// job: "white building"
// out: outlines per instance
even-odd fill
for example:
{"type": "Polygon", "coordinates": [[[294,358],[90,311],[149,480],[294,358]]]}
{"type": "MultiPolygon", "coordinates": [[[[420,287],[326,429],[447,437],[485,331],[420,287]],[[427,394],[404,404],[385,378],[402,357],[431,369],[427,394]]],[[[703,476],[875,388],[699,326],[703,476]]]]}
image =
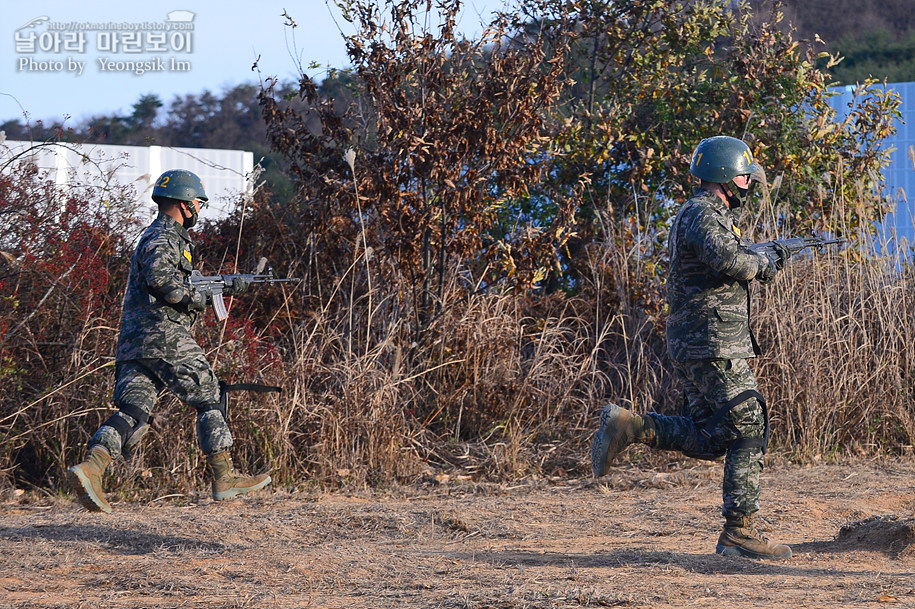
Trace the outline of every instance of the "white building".
{"type": "Polygon", "coordinates": [[[200,176],[209,199],[209,206],[201,212],[201,218],[220,219],[232,213],[240,193],[251,193],[254,167],[252,152],[237,150],[183,148],[158,146],[124,146],[93,144],[42,143],[9,140],[0,142],[0,165],[17,155],[27,157],[59,185],[63,187],[80,184],[94,184],[110,180],[122,185],[134,186],[136,193],[136,215],[142,223],[156,216],[156,207],[151,198],[153,183],[162,172],[171,169],[186,169],[200,176]]]}

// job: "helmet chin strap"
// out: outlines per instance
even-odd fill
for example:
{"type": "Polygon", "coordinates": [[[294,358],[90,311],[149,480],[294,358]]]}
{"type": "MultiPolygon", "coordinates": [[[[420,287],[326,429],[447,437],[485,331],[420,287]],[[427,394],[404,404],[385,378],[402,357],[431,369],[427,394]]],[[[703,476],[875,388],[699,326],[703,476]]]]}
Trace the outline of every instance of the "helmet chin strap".
{"type": "Polygon", "coordinates": [[[735,209],[740,208],[743,204],[743,200],[732,192],[732,188],[731,184],[722,184],[723,190],[728,203],[731,209],[735,209]]]}
{"type": "Polygon", "coordinates": [[[722,184],[725,196],[731,208],[736,209],[742,207],[748,198],[755,182],[751,180],[746,188],[741,188],[732,180],[726,184],[722,184]]]}

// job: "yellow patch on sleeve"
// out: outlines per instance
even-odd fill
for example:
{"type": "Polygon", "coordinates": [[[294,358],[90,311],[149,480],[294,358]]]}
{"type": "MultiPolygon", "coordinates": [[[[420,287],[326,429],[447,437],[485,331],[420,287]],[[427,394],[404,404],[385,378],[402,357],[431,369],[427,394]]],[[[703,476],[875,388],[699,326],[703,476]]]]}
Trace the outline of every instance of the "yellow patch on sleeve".
{"type": "Polygon", "coordinates": [[[189,250],[184,250],[183,253],[184,257],[189,261],[187,262],[193,263],[192,258],[192,256],[189,250]]]}
{"type": "Polygon", "coordinates": [[[738,226],[734,225],[733,228],[734,233],[739,237],[742,237],[742,234],[738,226]]]}

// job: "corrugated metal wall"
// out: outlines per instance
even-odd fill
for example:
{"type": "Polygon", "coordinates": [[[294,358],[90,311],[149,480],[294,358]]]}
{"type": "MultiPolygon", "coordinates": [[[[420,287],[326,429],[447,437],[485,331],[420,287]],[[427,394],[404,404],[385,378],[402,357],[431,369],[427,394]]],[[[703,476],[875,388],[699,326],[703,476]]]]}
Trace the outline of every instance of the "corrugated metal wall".
{"type": "Polygon", "coordinates": [[[32,160],[60,185],[100,184],[112,179],[121,185],[132,185],[136,191],[137,217],[144,221],[155,216],[156,208],[150,197],[153,183],[162,172],[171,169],[184,169],[194,172],[201,178],[209,198],[209,206],[201,214],[202,218],[218,219],[233,212],[239,193],[250,192],[252,185],[250,181],[253,168],[253,152],[237,150],[180,148],[154,146],[145,147],[90,144],[66,144],[36,145],[29,142],[9,140],[0,144],[0,160],[33,148],[32,160]]]}
{"type": "Polygon", "coordinates": [[[897,197],[897,210],[893,217],[887,220],[887,226],[895,231],[901,237],[906,237],[910,244],[915,238],[915,225],[913,225],[913,212],[915,208],[915,148],[915,82],[889,84],[889,88],[896,90],[900,94],[902,101],[901,109],[903,123],[897,123],[897,134],[886,143],[896,149],[891,154],[891,164],[884,172],[889,192],[897,197]]]}
{"type": "MultiPolygon", "coordinates": [[[[887,217],[882,226],[883,238],[893,240],[905,238],[910,246],[915,239],[915,174],[915,134],[915,82],[889,83],[886,88],[900,93],[902,122],[896,122],[897,132],[895,136],[886,140],[885,146],[895,148],[891,153],[891,163],[884,171],[887,188],[886,192],[894,197],[897,203],[896,212],[887,217]]],[[[838,95],[831,99],[831,105],[844,117],[853,98],[854,86],[837,88],[838,95]]]]}

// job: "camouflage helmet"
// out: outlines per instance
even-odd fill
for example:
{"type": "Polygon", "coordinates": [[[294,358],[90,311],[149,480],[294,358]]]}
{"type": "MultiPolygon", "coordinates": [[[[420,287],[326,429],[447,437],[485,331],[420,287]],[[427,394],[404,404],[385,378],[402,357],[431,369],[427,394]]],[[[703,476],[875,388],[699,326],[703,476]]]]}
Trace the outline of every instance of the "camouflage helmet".
{"type": "Polygon", "coordinates": [[[722,184],[730,191],[726,196],[733,207],[739,207],[745,203],[751,188],[740,188],[733,181],[736,176],[747,175],[755,182],[765,183],[765,177],[761,167],[756,163],[750,150],[746,143],[739,139],[727,136],[714,136],[701,141],[693,152],[689,172],[703,181],[722,184]]]}
{"type": "Polygon", "coordinates": [[[204,187],[199,177],[195,174],[186,170],[170,170],[165,172],[156,180],[151,197],[157,204],[164,198],[190,202],[196,199],[206,202],[208,198],[205,193],[204,187]]]}

